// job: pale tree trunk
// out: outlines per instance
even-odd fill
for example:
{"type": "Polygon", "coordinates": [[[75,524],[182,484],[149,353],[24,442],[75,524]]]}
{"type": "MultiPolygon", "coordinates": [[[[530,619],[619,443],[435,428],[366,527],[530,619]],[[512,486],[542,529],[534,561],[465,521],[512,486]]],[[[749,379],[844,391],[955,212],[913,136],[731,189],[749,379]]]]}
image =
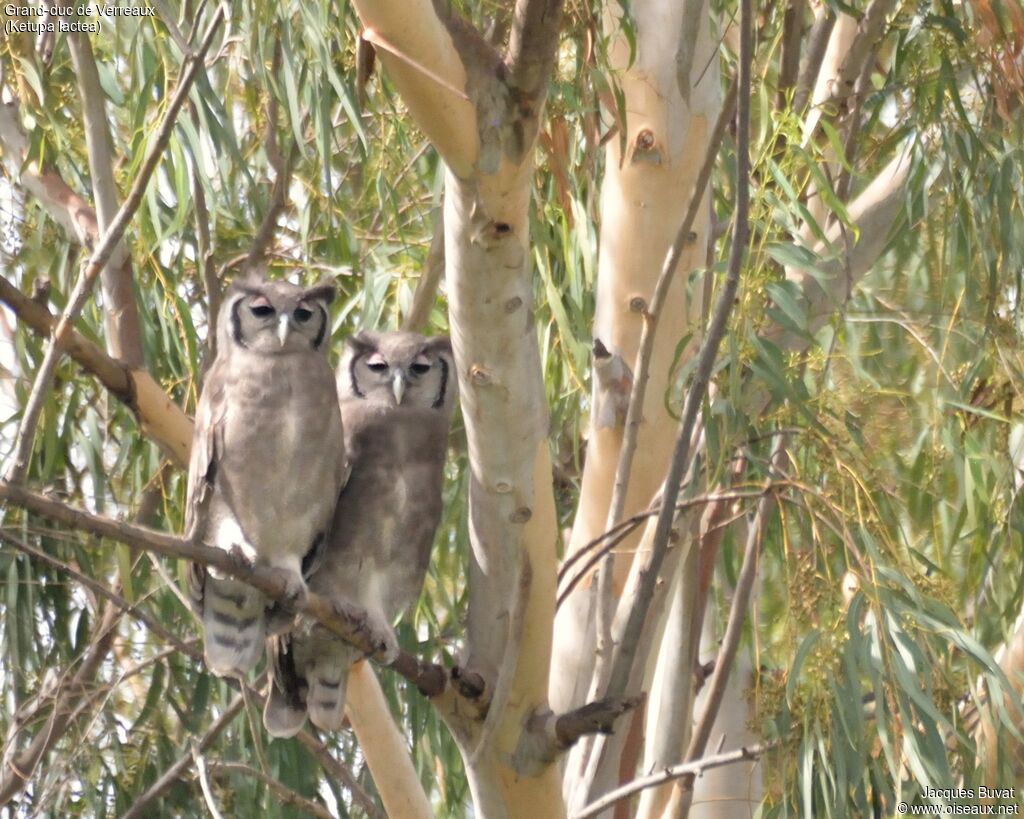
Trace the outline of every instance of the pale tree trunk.
{"type": "MultiPolygon", "coordinates": [[[[687,210],[721,104],[716,54],[718,40],[705,3],[647,0],[630,4],[632,19],[623,22],[619,4],[607,3],[605,25],[610,41],[609,61],[621,85],[626,116],[621,135],[607,142],[601,204],[601,238],[593,336],[611,356],[634,369],[645,319],[663,263],[687,210]],[[635,59],[630,65],[630,46],[623,24],[632,27],[636,45],[635,59]]],[[[664,399],[679,341],[691,333],[697,339],[705,297],[701,281],[690,282],[690,272],[707,266],[710,237],[710,199],[704,194],[658,322],[635,449],[644,459],[631,474],[622,509],[622,518],[646,509],[659,489],[669,463],[677,422],[667,412],[664,399]]],[[[580,584],[558,611],[555,627],[555,659],[551,681],[551,700],[556,709],[570,708],[602,690],[610,648],[597,633],[601,595],[593,578],[580,584]]],[[[622,414],[594,411],[591,418],[581,496],[567,554],[572,555],[605,532],[624,435],[622,414]]],[[[574,810],[618,783],[620,758],[627,732],[621,729],[609,742],[603,764],[587,792],[578,787],[588,762],[590,743],[580,743],[567,760],[564,790],[574,810]]],[[[619,545],[613,567],[612,597],[620,599],[641,536],[639,532],[619,545]]],[[[617,399],[595,376],[595,407],[617,399]]]]}
{"type": "Polygon", "coordinates": [[[470,600],[463,672],[483,681],[485,694],[474,707],[450,691],[435,700],[462,753],[477,815],[491,819],[565,816],[555,758],[561,742],[555,739],[547,695],[558,532],[552,491],[547,418],[533,308],[528,219],[533,170],[533,150],[560,27],[561,2],[517,2],[507,54],[502,57],[466,21],[445,15],[428,1],[356,0],[366,40],[372,43],[411,113],[446,163],[444,227],[451,333],[460,382],[460,397],[469,445],[471,562],[469,576],[470,600]]]}

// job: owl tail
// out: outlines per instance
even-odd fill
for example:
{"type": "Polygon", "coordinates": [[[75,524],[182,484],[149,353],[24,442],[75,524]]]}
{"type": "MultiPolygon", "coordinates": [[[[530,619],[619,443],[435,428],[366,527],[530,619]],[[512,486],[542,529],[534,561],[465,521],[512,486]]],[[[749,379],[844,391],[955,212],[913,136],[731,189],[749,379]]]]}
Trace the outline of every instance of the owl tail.
{"type": "Polygon", "coordinates": [[[263,652],[265,628],[265,597],[246,583],[225,578],[216,578],[211,573],[206,576],[203,597],[203,622],[205,633],[205,660],[210,671],[219,676],[242,677],[256,666],[263,652]]]}
{"type": "Polygon", "coordinates": [[[335,644],[321,654],[307,669],[307,708],[310,720],[321,730],[339,731],[343,726],[347,678],[350,667],[362,655],[357,649],[343,644],[335,644]]]}
{"type": "Polygon", "coordinates": [[[269,668],[271,675],[270,691],[265,703],[263,717],[265,727],[272,736],[286,738],[294,736],[302,727],[306,718],[306,708],[303,696],[304,682],[296,672],[292,643],[290,634],[271,636],[266,642],[269,668]]]}

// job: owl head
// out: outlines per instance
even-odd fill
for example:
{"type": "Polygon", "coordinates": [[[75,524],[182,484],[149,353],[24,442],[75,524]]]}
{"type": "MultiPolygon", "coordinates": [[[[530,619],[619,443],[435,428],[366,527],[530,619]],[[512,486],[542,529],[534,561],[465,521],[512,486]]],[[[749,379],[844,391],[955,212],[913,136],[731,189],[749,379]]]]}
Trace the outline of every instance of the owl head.
{"type": "Polygon", "coordinates": [[[381,332],[361,331],[347,339],[338,371],[341,400],[362,400],[393,408],[428,408],[450,413],[457,397],[457,381],[450,339],[446,337],[428,337],[408,332],[381,332]]]}
{"type": "Polygon", "coordinates": [[[332,283],[322,283],[306,288],[283,281],[269,281],[249,277],[235,280],[228,290],[218,320],[218,350],[225,351],[243,349],[266,355],[279,355],[300,352],[325,351],[330,334],[330,321],[328,306],[334,298],[336,292],[332,283]]]}

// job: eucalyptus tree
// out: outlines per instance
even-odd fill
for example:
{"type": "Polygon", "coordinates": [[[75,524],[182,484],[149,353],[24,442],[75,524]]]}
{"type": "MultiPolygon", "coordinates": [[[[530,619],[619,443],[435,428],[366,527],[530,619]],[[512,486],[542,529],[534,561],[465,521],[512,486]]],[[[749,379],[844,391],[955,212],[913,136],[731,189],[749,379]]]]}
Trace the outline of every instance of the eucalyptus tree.
{"type": "MultiPolygon", "coordinates": [[[[687,1],[438,3],[424,1],[154,3],[138,17],[71,9],[99,33],[69,32],[60,7],[28,4],[0,46],[0,124],[4,402],[2,685],[6,707],[0,802],[15,814],[232,815],[506,816],[869,815],[930,798],[928,788],[1012,787],[1019,781],[1024,600],[1015,397],[1020,380],[1021,138],[1023,12],[1017,3],[749,4],[687,1]],[[446,510],[423,599],[399,631],[404,651],[390,669],[354,668],[347,709],[352,731],[270,741],[257,719],[265,677],[237,685],[208,675],[183,588],[183,557],[216,565],[279,597],[282,579],[179,538],[194,403],[225,282],[247,272],[337,283],[334,341],[361,327],[404,327],[452,333],[463,405],[447,469],[446,510]]],[[[372,654],[363,623],[310,596],[302,610],[372,654]]]]}

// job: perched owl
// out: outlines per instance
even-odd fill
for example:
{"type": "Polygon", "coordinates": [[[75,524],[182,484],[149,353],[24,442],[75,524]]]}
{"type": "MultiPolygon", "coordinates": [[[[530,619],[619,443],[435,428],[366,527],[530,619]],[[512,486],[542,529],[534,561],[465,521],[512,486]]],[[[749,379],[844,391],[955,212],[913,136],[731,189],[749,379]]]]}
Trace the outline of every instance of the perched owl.
{"type": "MultiPolygon", "coordinates": [[[[306,289],[287,283],[244,279],[229,287],[218,318],[218,354],[206,377],[197,409],[187,488],[186,533],[199,542],[229,551],[237,548],[250,561],[288,572],[288,589],[295,598],[305,593],[304,568],[324,543],[344,477],[344,437],[335,381],[326,354],[330,333],[328,307],[336,291],[328,283],[306,289]]],[[[189,592],[204,622],[206,665],[217,675],[240,676],[254,667],[263,650],[268,619],[268,601],[259,591],[246,584],[194,563],[189,570],[189,592]]],[[[280,610],[269,612],[282,620],[280,610]]]]}
{"type": "MultiPolygon", "coordinates": [[[[353,605],[366,610],[370,627],[386,641],[385,662],[399,653],[392,622],[418,598],[426,572],[434,535],[442,513],[442,485],[449,424],[457,396],[456,372],[448,338],[428,338],[408,332],[361,333],[349,338],[337,374],[350,476],[337,505],[329,538],[318,567],[309,579],[309,588],[343,608],[353,605]]],[[[272,637],[267,646],[274,679],[263,717],[268,731],[275,736],[292,736],[302,727],[307,711],[313,724],[325,730],[339,730],[343,719],[347,672],[361,653],[320,626],[301,617],[290,634],[272,637]]]]}

